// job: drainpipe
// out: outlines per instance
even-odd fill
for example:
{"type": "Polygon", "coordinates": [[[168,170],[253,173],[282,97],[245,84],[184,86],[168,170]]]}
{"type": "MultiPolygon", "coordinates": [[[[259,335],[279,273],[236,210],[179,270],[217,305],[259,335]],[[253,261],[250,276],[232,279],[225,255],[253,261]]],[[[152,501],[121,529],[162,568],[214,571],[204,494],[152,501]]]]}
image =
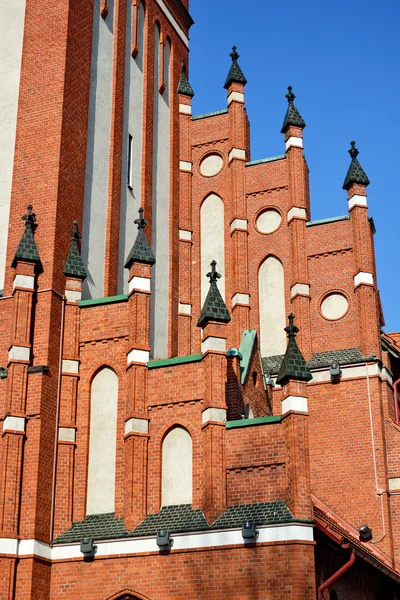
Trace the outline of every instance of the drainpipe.
{"type": "Polygon", "coordinates": [[[399,425],[399,415],[398,394],[398,385],[400,382],[400,378],[394,382],[393,386],[394,406],[394,411],[395,423],[399,425]]]}
{"type": "Polygon", "coordinates": [[[324,590],[330,586],[344,574],[348,570],[349,570],[355,561],[355,552],[353,547],[349,543],[345,543],[340,547],[351,550],[350,558],[341,568],[322,584],[318,587],[318,600],[323,600],[323,594],[324,590]]]}

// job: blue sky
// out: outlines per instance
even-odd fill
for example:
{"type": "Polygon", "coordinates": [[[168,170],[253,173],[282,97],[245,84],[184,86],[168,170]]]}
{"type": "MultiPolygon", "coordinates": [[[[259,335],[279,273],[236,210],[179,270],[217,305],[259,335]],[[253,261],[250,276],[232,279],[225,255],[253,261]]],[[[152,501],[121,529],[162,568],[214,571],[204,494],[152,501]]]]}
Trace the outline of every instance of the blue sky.
{"type": "Polygon", "coordinates": [[[351,140],[355,140],[360,153],[358,158],[372,184],[367,188],[369,196],[369,214],[373,217],[377,231],[375,235],[378,281],[386,322],[385,331],[400,330],[400,320],[397,310],[400,282],[397,272],[399,244],[397,231],[400,208],[400,197],[396,173],[400,172],[398,145],[400,141],[400,46],[399,42],[400,0],[289,0],[274,2],[266,0],[190,0],[190,13],[195,21],[190,33],[190,81],[194,89],[193,112],[198,114],[226,108],[226,94],[223,85],[229,69],[231,46],[236,44],[240,56],[239,63],[248,81],[246,88],[246,105],[251,125],[251,160],[284,154],[283,136],[280,131],[287,104],[285,97],[288,85],[292,85],[296,98],[295,103],[307,124],[304,134],[305,153],[310,171],[312,220],[347,214],[346,192],[341,189],[350,161],[347,151],[351,140]]]}

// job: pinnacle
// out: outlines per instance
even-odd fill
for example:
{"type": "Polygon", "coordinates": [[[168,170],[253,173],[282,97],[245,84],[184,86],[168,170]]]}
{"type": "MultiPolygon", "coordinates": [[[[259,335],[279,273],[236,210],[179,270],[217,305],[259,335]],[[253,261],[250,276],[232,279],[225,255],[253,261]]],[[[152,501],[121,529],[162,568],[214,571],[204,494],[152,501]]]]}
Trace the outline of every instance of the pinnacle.
{"type": "Polygon", "coordinates": [[[351,157],[351,163],[347,173],[343,185],[343,189],[348,190],[353,183],[360,184],[366,186],[368,186],[370,182],[366,174],[362,168],[357,158],[359,152],[355,146],[355,142],[353,140],[350,144],[351,147],[349,151],[348,151],[351,157]]]}
{"type": "Polygon", "coordinates": [[[230,54],[231,60],[232,58],[232,63],[226,80],[224,86],[225,89],[228,89],[231,83],[239,83],[246,86],[247,81],[237,61],[239,57],[239,55],[236,50],[236,46],[233,46],[232,51],[230,54]]]}
{"type": "Polygon", "coordinates": [[[199,327],[203,327],[210,320],[228,323],[231,319],[227,308],[218,288],[217,282],[221,275],[216,270],[216,262],[214,259],[211,264],[211,271],[207,275],[210,280],[210,288],[206,298],[197,324],[199,327]]]}
{"type": "Polygon", "coordinates": [[[277,384],[282,385],[290,379],[300,381],[308,381],[312,379],[312,375],[302,354],[296,342],[296,335],[299,330],[294,324],[294,316],[292,312],[288,317],[289,324],[285,329],[288,336],[288,345],[276,380],[277,384]]]}
{"type": "Polygon", "coordinates": [[[133,246],[128,256],[124,267],[129,269],[133,262],[143,263],[153,265],[156,261],[153,252],[145,234],[144,235],[144,230],[148,222],[143,218],[144,208],[139,208],[139,218],[133,222],[137,225],[138,231],[137,236],[133,246]]]}
{"type": "Polygon", "coordinates": [[[192,98],[194,96],[194,92],[193,89],[190,84],[187,77],[187,70],[186,65],[184,59],[182,59],[182,67],[181,74],[177,90],[179,94],[185,95],[192,98]]]}
{"type": "Polygon", "coordinates": [[[12,267],[15,267],[19,260],[23,261],[39,263],[40,259],[33,233],[36,226],[36,215],[32,211],[33,207],[30,204],[27,208],[27,214],[21,217],[25,222],[25,230],[22,236],[12,262],[12,267]]]}
{"type": "Polygon", "coordinates": [[[294,104],[295,95],[292,91],[292,86],[288,86],[288,94],[285,95],[288,101],[288,106],[287,110],[282,127],[281,133],[285,133],[289,126],[294,126],[299,127],[303,129],[307,126],[304,120],[297,109],[294,104]]]}

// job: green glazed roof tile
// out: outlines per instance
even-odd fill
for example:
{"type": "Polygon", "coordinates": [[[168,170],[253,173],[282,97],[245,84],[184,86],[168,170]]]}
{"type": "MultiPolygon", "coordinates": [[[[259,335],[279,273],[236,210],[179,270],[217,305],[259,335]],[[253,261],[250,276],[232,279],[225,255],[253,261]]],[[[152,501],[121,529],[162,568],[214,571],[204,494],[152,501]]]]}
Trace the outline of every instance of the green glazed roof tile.
{"type": "Polygon", "coordinates": [[[12,262],[12,267],[16,266],[18,260],[38,263],[40,262],[40,258],[33,234],[36,220],[35,214],[32,211],[32,205],[28,205],[28,214],[23,216],[22,218],[25,222],[25,230],[22,236],[12,262]]]}
{"type": "Polygon", "coordinates": [[[288,88],[288,93],[286,97],[289,103],[282,127],[281,133],[285,133],[289,126],[295,126],[299,127],[303,129],[306,127],[306,123],[295,106],[294,103],[295,96],[292,92],[292,88],[290,85],[288,88]]]}
{"type": "Polygon", "coordinates": [[[182,69],[180,78],[177,91],[180,94],[185,95],[192,98],[194,96],[194,92],[188,80],[187,75],[187,71],[184,59],[182,59],[182,69]]]}
{"type": "Polygon", "coordinates": [[[301,381],[308,381],[313,378],[305,360],[298,347],[295,337],[299,330],[294,324],[294,314],[289,314],[289,326],[285,328],[289,338],[287,348],[277,378],[277,384],[282,385],[291,379],[301,381]]]}
{"type": "Polygon", "coordinates": [[[125,264],[125,268],[129,268],[133,262],[145,263],[152,265],[156,262],[153,252],[149,243],[142,229],[139,229],[137,235],[135,242],[129,254],[125,264]]]}
{"type": "Polygon", "coordinates": [[[79,250],[79,238],[81,237],[78,231],[77,221],[74,221],[73,226],[73,233],[68,255],[66,261],[64,268],[64,274],[68,276],[77,277],[84,279],[87,275],[79,250]]]}

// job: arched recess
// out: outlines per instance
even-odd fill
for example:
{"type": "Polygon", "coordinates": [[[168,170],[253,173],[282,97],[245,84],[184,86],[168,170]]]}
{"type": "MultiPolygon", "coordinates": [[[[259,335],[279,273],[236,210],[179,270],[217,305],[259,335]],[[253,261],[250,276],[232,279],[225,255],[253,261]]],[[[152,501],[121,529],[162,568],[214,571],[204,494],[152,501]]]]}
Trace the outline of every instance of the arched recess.
{"type": "Polygon", "coordinates": [[[118,391],[118,378],[115,372],[109,367],[102,367],[92,379],[91,390],[90,411],[89,457],[88,466],[87,501],[86,514],[97,514],[114,512],[116,453],[116,434],[118,391]]]}
{"type": "Polygon", "coordinates": [[[224,205],[222,199],[213,192],[206,197],[201,206],[200,212],[201,232],[201,304],[203,304],[209,288],[209,282],[205,275],[210,271],[210,264],[212,260],[217,260],[217,271],[222,275],[218,282],[218,289],[225,300],[225,272],[224,251],[225,247],[224,238],[224,205]]]}
{"type": "Polygon", "coordinates": [[[275,256],[268,256],[260,266],[258,276],[259,298],[260,347],[262,356],[272,356],[284,354],[286,350],[285,317],[284,273],[282,263],[275,256]]]}
{"type": "Polygon", "coordinates": [[[107,597],[105,600],[151,600],[150,597],[137,593],[139,592],[134,592],[133,590],[126,588],[127,589],[117,592],[117,593],[107,597]]]}
{"type": "Polygon", "coordinates": [[[168,432],[163,441],[162,448],[162,506],[166,506],[192,503],[192,439],[187,430],[180,426],[176,426],[168,432]]]}

